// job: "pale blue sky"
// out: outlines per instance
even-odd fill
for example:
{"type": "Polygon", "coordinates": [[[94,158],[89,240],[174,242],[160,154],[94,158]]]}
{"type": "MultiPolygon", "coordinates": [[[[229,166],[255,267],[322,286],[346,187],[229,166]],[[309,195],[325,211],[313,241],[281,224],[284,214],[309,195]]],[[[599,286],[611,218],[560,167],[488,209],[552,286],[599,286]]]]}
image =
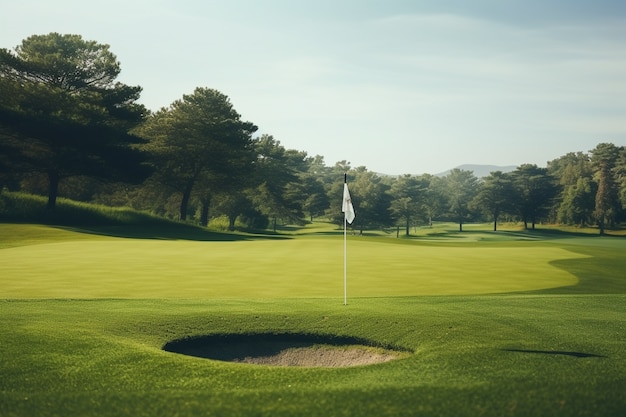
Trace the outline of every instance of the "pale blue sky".
{"type": "Polygon", "coordinates": [[[344,159],[373,171],[391,174],[437,173],[465,163],[502,165],[541,164],[572,151],[589,151],[602,141],[626,146],[626,3],[622,0],[430,1],[374,0],[278,0],[170,1],[0,0],[0,47],[12,49],[30,35],[54,32],[80,34],[86,39],[109,44],[122,64],[121,82],[144,87],[141,102],[154,111],[201,86],[214,88],[228,95],[242,117],[259,125],[260,132],[272,135],[286,147],[324,156],[327,166],[344,159]]]}

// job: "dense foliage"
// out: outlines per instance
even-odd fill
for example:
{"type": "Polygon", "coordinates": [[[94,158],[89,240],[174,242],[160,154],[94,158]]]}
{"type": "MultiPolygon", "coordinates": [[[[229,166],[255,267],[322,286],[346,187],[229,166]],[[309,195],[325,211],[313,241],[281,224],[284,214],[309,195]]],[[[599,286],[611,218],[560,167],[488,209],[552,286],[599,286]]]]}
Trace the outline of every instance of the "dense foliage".
{"type": "Polygon", "coordinates": [[[13,52],[0,48],[0,137],[2,141],[0,163],[4,180],[23,181],[43,177],[47,185],[48,209],[54,210],[61,180],[85,176],[107,180],[120,180],[130,182],[142,182],[149,172],[143,164],[145,155],[136,147],[142,141],[136,136],[129,134],[129,130],[141,122],[147,109],[136,103],[142,88],[128,86],[114,81],[122,68],[106,45],[84,40],[79,35],[63,35],[52,33],[48,35],[35,35],[26,39],[13,52]]]}
{"type": "Polygon", "coordinates": [[[254,136],[257,126],[241,119],[227,96],[216,90],[200,88],[152,114],[136,102],[142,89],[114,82],[121,68],[108,46],[84,40],[78,35],[49,34],[27,37],[14,51],[0,49],[0,188],[48,195],[48,210],[54,210],[57,195],[78,200],[145,210],[162,216],[207,225],[212,218],[227,217],[229,227],[265,228],[280,221],[297,223],[320,216],[342,223],[340,203],[343,174],[347,172],[356,213],[355,229],[396,226],[408,235],[411,227],[439,220],[456,221],[461,232],[465,222],[492,220],[495,231],[500,220],[521,221],[529,229],[541,222],[587,225],[597,225],[600,233],[616,226],[626,218],[626,148],[603,142],[587,153],[578,151],[549,162],[546,168],[524,163],[512,172],[493,172],[485,178],[477,178],[472,171],[454,169],[442,178],[428,174],[393,177],[380,175],[342,161],[327,167],[323,157],[285,148],[270,135],[254,136]]]}

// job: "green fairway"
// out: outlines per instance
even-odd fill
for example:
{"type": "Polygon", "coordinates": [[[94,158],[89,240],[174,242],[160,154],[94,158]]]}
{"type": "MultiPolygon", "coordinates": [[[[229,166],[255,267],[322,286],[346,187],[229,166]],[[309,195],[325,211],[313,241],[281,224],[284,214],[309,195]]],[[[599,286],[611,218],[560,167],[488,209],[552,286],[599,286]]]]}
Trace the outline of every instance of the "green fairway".
{"type": "Polygon", "coordinates": [[[377,236],[348,236],[349,305],[343,306],[343,238],[339,231],[319,225],[280,236],[218,235],[207,232],[167,231],[94,229],[80,231],[42,226],[0,224],[0,416],[289,416],[300,415],[325,416],[622,416],[626,411],[626,240],[555,233],[497,232],[479,228],[462,233],[424,231],[411,239],[377,236]],[[226,333],[300,333],[361,338],[382,345],[393,345],[412,352],[409,357],[383,364],[345,368],[289,368],[222,362],[162,351],[164,344],[180,338],[226,333]]]}
{"type": "MultiPolygon", "coordinates": [[[[225,241],[206,241],[126,239],[91,235],[91,240],[80,234],[76,241],[60,231],[60,238],[0,250],[0,272],[3,298],[150,298],[171,297],[186,298],[235,297],[341,297],[343,290],[343,240],[341,236],[301,236],[296,238],[225,241]]],[[[562,245],[510,240],[468,245],[436,245],[387,239],[350,236],[348,259],[350,295],[358,297],[506,293],[577,285],[579,279],[565,268],[554,266],[589,257],[569,250],[562,245]]]]}

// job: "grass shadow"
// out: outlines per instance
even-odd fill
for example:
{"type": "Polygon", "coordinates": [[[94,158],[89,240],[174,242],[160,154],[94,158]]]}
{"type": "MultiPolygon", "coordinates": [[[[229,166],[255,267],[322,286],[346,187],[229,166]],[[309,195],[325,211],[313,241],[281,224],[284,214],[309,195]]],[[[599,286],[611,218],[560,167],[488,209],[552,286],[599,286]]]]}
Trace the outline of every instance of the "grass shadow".
{"type": "Polygon", "coordinates": [[[502,349],[503,351],[512,352],[534,354],[551,355],[555,355],[568,356],[578,358],[606,358],[606,356],[588,353],[571,351],[560,351],[540,350],[518,349],[502,349]]]}
{"type": "Polygon", "coordinates": [[[611,248],[606,246],[592,247],[588,246],[578,247],[569,245],[566,249],[588,256],[580,258],[554,260],[549,264],[573,275],[578,279],[578,283],[574,285],[526,292],[521,293],[526,294],[572,295],[577,294],[626,294],[626,278],[623,273],[626,269],[626,259],[623,255],[623,250],[619,247],[611,248]]]}
{"type": "Polygon", "coordinates": [[[59,226],[53,226],[57,228],[74,232],[122,238],[164,240],[214,241],[224,242],[237,241],[247,241],[263,239],[269,240],[284,239],[290,239],[290,236],[257,233],[257,234],[230,233],[213,231],[196,226],[182,224],[168,223],[150,225],[143,224],[133,224],[109,226],[85,226],[81,227],[59,226]]]}

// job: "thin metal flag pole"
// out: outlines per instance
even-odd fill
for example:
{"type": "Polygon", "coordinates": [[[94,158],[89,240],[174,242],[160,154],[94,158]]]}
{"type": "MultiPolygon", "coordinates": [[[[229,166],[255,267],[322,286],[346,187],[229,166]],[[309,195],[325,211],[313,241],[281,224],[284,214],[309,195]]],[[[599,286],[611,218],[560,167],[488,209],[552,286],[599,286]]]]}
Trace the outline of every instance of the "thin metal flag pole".
{"type": "Polygon", "coordinates": [[[348,189],[347,180],[347,172],[344,175],[344,187],[343,192],[342,211],[344,214],[344,305],[347,305],[347,225],[349,222],[351,225],[355,218],[355,212],[351,200],[350,194],[348,189]]]}
{"type": "Polygon", "coordinates": [[[344,214],[344,305],[347,305],[347,219],[345,211],[344,214]]]}

